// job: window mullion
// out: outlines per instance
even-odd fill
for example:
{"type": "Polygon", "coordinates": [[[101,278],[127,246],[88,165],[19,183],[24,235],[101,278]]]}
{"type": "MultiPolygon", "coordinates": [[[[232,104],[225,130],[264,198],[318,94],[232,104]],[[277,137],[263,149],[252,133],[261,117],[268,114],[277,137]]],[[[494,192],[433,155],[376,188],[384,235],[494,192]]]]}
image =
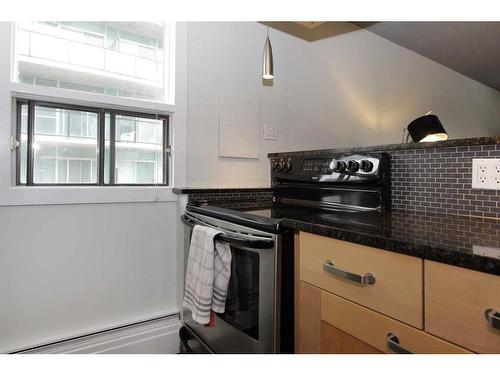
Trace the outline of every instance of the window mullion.
{"type": "Polygon", "coordinates": [[[27,168],[26,185],[31,187],[34,183],[34,179],[33,175],[34,171],[34,117],[35,106],[32,101],[28,101],[28,112],[27,135],[27,168]]]}
{"type": "Polygon", "coordinates": [[[17,109],[16,118],[16,138],[18,146],[16,150],[16,185],[22,185],[21,180],[21,167],[22,135],[22,107],[25,103],[18,101],[16,104],[16,111],[17,109]]]}
{"type": "Polygon", "coordinates": [[[116,162],[115,157],[115,151],[116,131],[116,127],[115,125],[116,117],[115,113],[111,112],[110,115],[110,151],[109,149],[110,155],[110,162],[109,179],[109,183],[110,185],[114,185],[116,183],[115,176],[116,167],[115,162],[116,162]]]}
{"type": "Polygon", "coordinates": [[[171,147],[169,143],[170,139],[169,138],[169,118],[163,120],[163,164],[164,162],[163,169],[163,183],[168,185],[169,183],[169,165],[170,161],[171,147]]]}
{"type": "Polygon", "coordinates": [[[98,148],[99,152],[98,167],[98,184],[102,186],[104,183],[104,179],[105,157],[105,113],[102,109],[99,114],[98,121],[98,148]]]}

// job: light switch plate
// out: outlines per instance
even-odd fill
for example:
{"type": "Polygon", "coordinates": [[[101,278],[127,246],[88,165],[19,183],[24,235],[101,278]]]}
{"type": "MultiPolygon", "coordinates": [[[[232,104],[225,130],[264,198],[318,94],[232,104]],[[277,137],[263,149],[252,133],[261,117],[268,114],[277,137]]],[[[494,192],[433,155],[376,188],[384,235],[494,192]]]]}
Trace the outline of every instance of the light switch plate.
{"type": "Polygon", "coordinates": [[[483,189],[496,190],[500,190],[500,159],[472,159],[472,188],[483,189]]]}
{"type": "Polygon", "coordinates": [[[264,123],[263,137],[267,140],[279,140],[278,129],[276,124],[272,123],[264,123]]]}

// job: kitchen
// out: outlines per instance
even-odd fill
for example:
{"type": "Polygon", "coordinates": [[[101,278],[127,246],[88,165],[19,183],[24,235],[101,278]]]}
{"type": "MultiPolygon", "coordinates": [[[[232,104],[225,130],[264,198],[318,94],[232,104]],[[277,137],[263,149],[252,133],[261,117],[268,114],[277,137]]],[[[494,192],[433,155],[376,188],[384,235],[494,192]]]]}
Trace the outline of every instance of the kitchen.
{"type": "Polygon", "coordinates": [[[3,145],[0,220],[2,227],[1,276],[3,308],[0,313],[1,353],[177,353],[181,352],[250,353],[499,353],[500,204],[494,183],[496,163],[500,158],[500,86],[495,73],[498,22],[457,23],[435,22],[253,22],[168,22],[145,26],[130,22],[87,22],[1,22],[0,42],[9,52],[1,57],[0,114],[5,124],[0,135],[3,145]],[[215,227],[231,244],[233,280],[242,310],[215,317],[215,328],[192,321],[183,306],[191,232],[193,225],[215,227]],[[52,155],[43,146],[61,144],[65,119],[77,114],[86,118],[76,134],[93,155],[68,153],[69,143],[52,155]],[[79,65],[72,73],[52,48],[40,48],[36,43],[58,43],[69,37],[70,65],[79,65]],[[116,69],[105,81],[92,78],[101,69],[90,57],[102,37],[105,69],[116,69]],[[149,58],[134,59],[136,78],[121,82],[133,54],[146,52],[149,58]],[[419,143],[424,137],[438,134],[447,140],[419,143]],[[36,129],[49,126],[55,120],[54,134],[36,129]],[[159,79],[150,73],[153,61],[157,72],[165,71],[159,79]]]}

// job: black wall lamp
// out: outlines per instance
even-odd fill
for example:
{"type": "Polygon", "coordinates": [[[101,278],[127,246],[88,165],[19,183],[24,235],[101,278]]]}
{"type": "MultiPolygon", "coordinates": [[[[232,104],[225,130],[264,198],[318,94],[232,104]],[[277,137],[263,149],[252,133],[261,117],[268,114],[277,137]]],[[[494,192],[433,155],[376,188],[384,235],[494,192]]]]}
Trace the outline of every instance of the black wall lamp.
{"type": "Polygon", "coordinates": [[[413,142],[428,142],[443,141],[448,139],[448,135],[442,124],[439,119],[436,115],[431,114],[432,110],[425,115],[420,117],[419,117],[411,122],[406,129],[406,135],[403,143],[408,143],[410,136],[413,142]]]}

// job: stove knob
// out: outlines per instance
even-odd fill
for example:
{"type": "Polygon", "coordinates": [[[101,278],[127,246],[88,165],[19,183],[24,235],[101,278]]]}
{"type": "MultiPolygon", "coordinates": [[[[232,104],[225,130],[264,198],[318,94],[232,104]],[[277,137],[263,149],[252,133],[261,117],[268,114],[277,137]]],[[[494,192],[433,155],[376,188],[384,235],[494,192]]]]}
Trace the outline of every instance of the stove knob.
{"type": "Polygon", "coordinates": [[[275,171],[280,172],[282,171],[282,162],[276,162],[275,165],[275,171]]]}
{"type": "Polygon", "coordinates": [[[353,173],[357,172],[359,169],[359,163],[355,161],[351,160],[348,163],[348,168],[347,166],[348,171],[352,172],[353,173]]]}
{"type": "Polygon", "coordinates": [[[291,165],[290,161],[282,161],[281,164],[281,168],[283,172],[287,172],[291,170],[291,165]]]}
{"type": "Polygon", "coordinates": [[[373,167],[373,163],[371,161],[367,160],[362,160],[360,165],[360,169],[365,172],[368,172],[372,171],[373,167]]]}
{"type": "Polygon", "coordinates": [[[271,163],[271,167],[273,171],[277,171],[278,169],[278,164],[280,164],[276,161],[274,161],[271,163]]]}
{"type": "Polygon", "coordinates": [[[336,162],[335,171],[338,172],[342,172],[346,170],[346,163],[343,161],[338,161],[336,162]]]}

